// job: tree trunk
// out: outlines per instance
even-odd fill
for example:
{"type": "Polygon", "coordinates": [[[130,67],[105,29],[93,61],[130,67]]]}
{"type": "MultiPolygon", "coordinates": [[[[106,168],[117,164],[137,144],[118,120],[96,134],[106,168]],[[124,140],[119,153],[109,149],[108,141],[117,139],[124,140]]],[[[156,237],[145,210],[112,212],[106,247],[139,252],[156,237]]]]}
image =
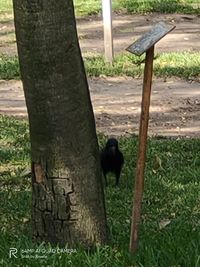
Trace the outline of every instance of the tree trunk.
{"type": "Polygon", "coordinates": [[[73,4],[72,0],[13,0],[15,25],[19,59],[22,79],[28,112],[30,129],[32,170],[32,204],[33,238],[38,241],[48,241],[54,244],[69,245],[81,244],[87,247],[93,246],[97,243],[106,243],[106,221],[104,200],[99,159],[99,152],[96,134],[94,118],[86,76],[78,42],[73,4]]]}

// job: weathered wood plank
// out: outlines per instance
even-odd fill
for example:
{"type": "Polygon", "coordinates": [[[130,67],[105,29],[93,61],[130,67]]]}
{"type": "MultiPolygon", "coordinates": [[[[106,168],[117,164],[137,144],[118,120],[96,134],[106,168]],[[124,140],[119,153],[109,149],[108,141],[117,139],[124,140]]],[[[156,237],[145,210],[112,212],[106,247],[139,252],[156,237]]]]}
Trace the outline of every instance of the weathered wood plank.
{"type": "Polygon", "coordinates": [[[156,43],[161,39],[167,34],[175,28],[175,26],[166,24],[163,22],[159,22],[149,31],[142,36],[136,41],[127,48],[126,50],[130,52],[139,56],[143,54],[145,52],[156,43]]]}
{"type": "Polygon", "coordinates": [[[135,184],[133,204],[132,217],[131,233],[130,240],[130,252],[135,253],[137,249],[138,244],[139,226],[141,218],[142,206],[142,199],[144,188],[144,181],[145,163],[146,159],[147,137],[148,132],[149,114],[150,103],[151,89],[153,69],[154,46],[148,50],[146,54],[144,74],[143,83],[143,90],[141,108],[140,122],[139,137],[139,142],[138,155],[136,167],[135,184]]]}
{"type": "Polygon", "coordinates": [[[103,21],[104,29],[104,40],[105,58],[107,62],[112,63],[113,59],[113,53],[114,55],[113,46],[113,42],[112,25],[112,1],[110,0],[102,0],[103,21]]]}

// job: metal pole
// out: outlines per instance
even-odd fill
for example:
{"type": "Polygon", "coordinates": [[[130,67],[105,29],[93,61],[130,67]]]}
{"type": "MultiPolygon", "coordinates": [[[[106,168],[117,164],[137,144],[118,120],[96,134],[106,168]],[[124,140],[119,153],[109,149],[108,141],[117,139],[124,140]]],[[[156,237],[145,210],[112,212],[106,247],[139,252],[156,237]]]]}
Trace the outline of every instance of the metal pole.
{"type": "Polygon", "coordinates": [[[130,252],[135,253],[137,249],[138,243],[138,237],[139,227],[141,216],[142,198],[144,187],[144,180],[145,162],[146,158],[147,136],[148,131],[149,111],[150,104],[151,88],[152,80],[153,66],[154,50],[154,46],[146,51],[145,67],[144,72],[143,85],[143,89],[141,109],[140,125],[139,136],[139,142],[138,157],[137,161],[136,170],[135,184],[133,204],[132,217],[131,231],[130,244],[129,248],[130,252]]]}
{"type": "Polygon", "coordinates": [[[104,29],[104,41],[105,57],[106,61],[112,63],[113,59],[113,44],[112,27],[112,1],[110,0],[102,0],[103,21],[104,29]]]}

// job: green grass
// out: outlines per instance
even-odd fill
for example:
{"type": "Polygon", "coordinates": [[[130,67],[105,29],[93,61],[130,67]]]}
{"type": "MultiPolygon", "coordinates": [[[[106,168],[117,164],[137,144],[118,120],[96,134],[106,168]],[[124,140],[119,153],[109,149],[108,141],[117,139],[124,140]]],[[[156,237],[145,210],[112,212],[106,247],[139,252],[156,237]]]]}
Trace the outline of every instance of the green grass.
{"type": "Polygon", "coordinates": [[[6,12],[11,10],[12,8],[12,1],[10,0],[1,0],[0,8],[0,12],[6,12]]]}
{"type": "MultiPolygon", "coordinates": [[[[158,77],[166,77],[175,76],[188,79],[194,77],[199,77],[200,71],[200,53],[184,52],[179,53],[164,53],[156,56],[154,63],[154,75],[158,77]]],[[[115,76],[125,75],[135,77],[139,77],[143,75],[144,63],[144,56],[138,57],[127,53],[125,54],[117,55],[114,61],[113,66],[105,62],[104,58],[101,55],[97,56],[90,56],[85,58],[85,63],[87,72],[89,76],[98,76],[102,75],[115,76]]]]}
{"type": "Polygon", "coordinates": [[[12,56],[0,55],[0,79],[20,79],[20,75],[19,66],[18,57],[16,56],[12,56]]]}
{"type": "Polygon", "coordinates": [[[12,1],[10,0],[1,0],[0,5],[0,20],[1,24],[3,22],[7,22],[11,19],[13,19],[13,14],[12,1]]]}
{"type": "MultiPolygon", "coordinates": [[[[135,77],[140,77],[143,75],[144,63],[144,56],[139,57],[132,55],[128,53],[117,55],[112,66],[108,63],[106,63],[102,55],[89,54],[84,56],[84,60],[86,69],[88,76],[99,76],[103,75],[110,76],[123,76],[123,75],[135,77]]],[[[154,75],[157,77],[165,77],[176,76],[181,78],[190,79],[197,77],[198,78],[200,74],[200,52],[181,52],[179,53],[167,53],[159,54],[155,57],[154,66],[154,75]]],[[[0,79],[20,79],[19,66],[17,57],[9,57],[4,55],[0,55],[0,79]]]]}
{"type": "MultiPolygon", "coordinates": [[[[109,176],[109,184],[105,192],[110,241],[108,245],[103,247],[98,247],[91,254],[78,247],[76,252],[71,254],[48,254],[47,259],[28,259],[19,257],[15,259],[9,259],[8,254],[10,247],[16,247],[19,252],[26,249],[51,249],[50,245],[41,244],[37,245],[32,243],[31,238],[30,208],[31,204],[31,183],[30,178],[21,176],[21,172],[29,163],[29,154],[30,150],[28,128],[27,121],[20,121],[8,117],[0,116],[0,184],[1,188],[0,195],[0,226],[0,266],[40,266],[103,267],[122,267],[126,266],[149,267],[155,266],[160,267],[178,266],[185,267],[200,267],[200,209],[199,205],[200,197],[200,182],[199,178],[200,168],[200,139],[175,140],[163,139],[149,139],[145,189],[143,201],[143,210],[140,241],[138,254],[134,258],[127,252],[128,248],[132,199],[132,191],[136,161],[137,149],[137,137],[120,138],[120,147],[125,157],[125,163],[122,174],[120,188],[114,188],[114,177],[109,176]],[[155,155],[162,160],[162,167],[156,170],[153,169],[155,155]],[[158,224],[167,219],[169,223],[166,227],[160,228],[158,224]]],[[[106,138],[100,134],[99,140],[101,147],[105,142],[106,138]]]]}
{"type": "Polygon", "coordinates": [[[74,3],[76,15],[82,16],[98,14],[100,12],[101,8],[101,2],[98,0],[86,0],[88,1],[80,0],[74,0],[74,3]]]}
{"type": "MultiPolygon", "coordinates": [[[[117,12],[121,11],[129,13],[146,13],[150,12],[169,13],[175,13],[196,14],[200,14],[200,2],[191,0],[164,0],[166,1],[160,0],[113,0],[112,2],[113,10],[117,12]]],[[[90,0],[86,1],[82,0],[74,0],[76,14],[79,16],[91,15],[101,13],[101,0],[90,0]]]]}
{"type": "Polygon", "coordinates": [[[137,1],[129,0],[119,0],[120,4],[128,11],[126,12],[135,13],[158,12],[161,13],[183,13],[190,14],[199,13],[200,11],[200,4],[199,0],[195,1],[189,0],[164,0],[166,1],[160,0],[135,0],[137,1]]]}
{"type": "MultiPolygon", "coordinates": [[[[164,0],[166,1],[160,0],[112,0],[113,9],[117,12],[122,11],[132,13],[160,12],[161,13],[171,13],[200,14],[200,4],[199,0],[164,0]]],[[[101,0],[86,0],[88,1],[80,0],[74,0],[76,15],[83,16],[97,14],[101,12],[101,0]]],[[[0,7],[0,21],[2,18],[3,14],[8,14],[12,13],[12,0],[1,0],[0,7]]]]}

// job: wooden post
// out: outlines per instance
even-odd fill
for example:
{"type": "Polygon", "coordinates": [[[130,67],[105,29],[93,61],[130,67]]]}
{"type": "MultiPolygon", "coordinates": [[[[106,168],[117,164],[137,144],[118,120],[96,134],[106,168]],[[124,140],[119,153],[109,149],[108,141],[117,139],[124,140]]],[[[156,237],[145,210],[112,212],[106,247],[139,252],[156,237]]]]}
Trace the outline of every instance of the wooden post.
{"type": "Polygon", "coordinates": [[[146,156],[147,138],[148,128],[151,88],[153,68],[154,46],[160,40],[167,34],[173,30],[176,27],[172,25],[168,25],[163,22],[159,22],[149,31],[147,32],[127,48],[126,50],[130,52],[139,56],[146,52],[145,66],[144,70],[143,89],[141,109],[140,125],[139,136],[139,143],[138,156],[136,168],[135,187],[134,192],[135,190],[133,201],[132,218],[131,229],[130,244],[129,248],[130,252],[135,253],[137,249],[138,243],[138,237],[139,227],[141,216],[142,202],[142,198],[144,187],[144,177],[146,156]]]}
{"type": "Polygon", "coordinates": [[[112,64],[113,58],[113,44],[112,27],[112,1],[110,0],[102,0],[103,21],[104,29],[104,41],[105,57],[106,61],[107,61],[112,64]]]}
{"type": "Polygon", "coordinates": [[[137,163],[136,168],[135,187],[134,202],[132,214],[131,236],[130,241],[130,252],[135,253],[137,249],[138,243],[138,237],[139,225],[141,216],[142,198],[144,186],[144,179],[145,163],[146,157],[147,135],[148,129],[149,113],[151,90],[152,77],[153,69],[154,45],[146,52],[145,67],[144,71],[143,88],[142,100],[141,109],[140,125],[139,136],[139,146],[137,163]]]}

